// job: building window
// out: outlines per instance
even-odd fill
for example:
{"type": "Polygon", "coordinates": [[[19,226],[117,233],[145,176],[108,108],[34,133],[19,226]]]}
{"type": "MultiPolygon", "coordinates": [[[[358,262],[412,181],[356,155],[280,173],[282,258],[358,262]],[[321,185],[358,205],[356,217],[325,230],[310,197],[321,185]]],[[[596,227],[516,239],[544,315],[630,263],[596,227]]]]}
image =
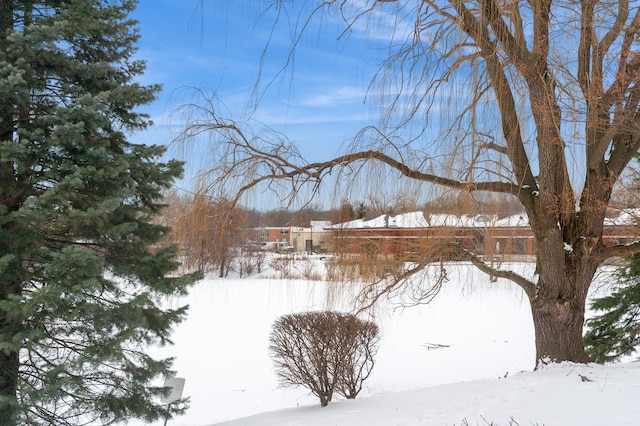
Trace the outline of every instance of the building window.
{"type": "Polygon", "coordinates": [[[517,254],[522,255],[527,254],[527,240],[524,238],[514,238],[513,241],[513,254],[517,254]]]}

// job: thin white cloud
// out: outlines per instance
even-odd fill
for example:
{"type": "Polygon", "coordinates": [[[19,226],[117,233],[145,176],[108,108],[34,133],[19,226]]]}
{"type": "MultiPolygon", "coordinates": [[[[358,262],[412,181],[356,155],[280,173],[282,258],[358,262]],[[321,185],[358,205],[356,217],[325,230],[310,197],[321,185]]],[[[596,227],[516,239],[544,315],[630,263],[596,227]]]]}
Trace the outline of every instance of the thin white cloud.
{"type": "Polygon", "coordinates": [[[322,108],[326,108],[347,103],[351,103],[362,102],[365,97],[366,93],[362,90],[352,86],[343,86],[319,92],[315,91],[307,94],[301,101],[297,102],[289,100],[284,100],[282,101],[292,106],[300,106],[310,108],[317,107],[322,108]]]}

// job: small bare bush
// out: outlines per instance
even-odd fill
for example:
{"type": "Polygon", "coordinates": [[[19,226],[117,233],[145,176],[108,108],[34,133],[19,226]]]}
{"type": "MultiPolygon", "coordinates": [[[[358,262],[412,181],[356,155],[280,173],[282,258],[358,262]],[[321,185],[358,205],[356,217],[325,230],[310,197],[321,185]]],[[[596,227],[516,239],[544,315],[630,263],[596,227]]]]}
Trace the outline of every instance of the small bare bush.
{"type": "Polygon", "coordinates": [[[275,271],[280,272],[281,276],[285,278],[290,277],[292,270],[293,261],[293,257],[287,256],[277,256],[272,258],[269,262],[269,266],[275,271]]]}
{"type": "Polygon", "coordinates": [[[257,252],[251,251],[239,251],[232,261],[232,269],[241,277],[245,275],[249,276],[255,272],[260,273],[265,260],[265,254],[262,250],[257,252]]]}
{"type": "Polygon", "coordinates": [[[319,398],[322,406],[326,406],[331,400],[335,391],[349,399],[355,398],[362,388],[363,381],[368,378],[374,365],[374,357],[377,351],[379,342],[379,329],[375,323],[359,319],[355,315],[329,311],[289,314],[277,319],[272,327],[269,347],[280,383],[284,387],[303,386],[309,389],[311,393],[319,398]]]}

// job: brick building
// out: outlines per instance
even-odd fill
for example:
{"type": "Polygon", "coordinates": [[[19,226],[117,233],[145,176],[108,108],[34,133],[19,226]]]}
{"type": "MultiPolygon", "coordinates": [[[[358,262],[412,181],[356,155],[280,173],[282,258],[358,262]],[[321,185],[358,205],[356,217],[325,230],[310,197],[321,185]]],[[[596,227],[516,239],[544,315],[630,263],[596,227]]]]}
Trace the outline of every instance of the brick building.
{"type": "MultiPolygon", "coordinates": [[[[330,232],[334,253],[357,253],[391,255],[403,255],[408,258],[425,253],[446,243],[455,242],[478,255],[487,256],[533,256],[536,249],[531,229],[525,215],[518,215],[500,218],[494,215],[462,216],[439,214],[425,215],[420,211],[393,216],[385,215],[369,220],[361,219],[333,225],[326,228],[330,232]]],[[[606,220],[603,239],[605,245],[622,244],[637,240],[636,217],[634,212],[606,220]]]]}

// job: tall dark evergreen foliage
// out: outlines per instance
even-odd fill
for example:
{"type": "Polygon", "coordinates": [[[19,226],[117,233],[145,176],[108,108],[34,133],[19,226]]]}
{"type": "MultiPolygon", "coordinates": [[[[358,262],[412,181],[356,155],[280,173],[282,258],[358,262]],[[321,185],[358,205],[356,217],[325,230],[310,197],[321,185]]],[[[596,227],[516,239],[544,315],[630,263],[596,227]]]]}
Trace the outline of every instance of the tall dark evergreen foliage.
{"type": "Polygon", "coordinates": [[[151,250],[168,230],[150,222],[161,208],[161,194],[182,171],[182,165],[176,161],[161,162],[163,147],[128,143],[127,133],[147,127],[148,117],[136,111],[138,106],[151,102],[159,86],[145,86],[135,82],[145,65],[133,57],[138,36],[134,21],[127,18],[137,2],[132,0],[1,0],[0,11],[0,424],[7,426],[20,424],[47,425],[111,424],[129,418],[155,419],[178,413],[178,406],[166,407],[158,399],[167,390],[150,384],[170,372],[170,360],[154,360],[143,352],[146,344],[167,344],[171,327],[185,317],[185,308],[163,309],[162,297],[183,294],[196,277],[175,275],[174,248],[151,250]]]}
{"type": "Polygon", "coordinates": [[[640,255],[634,255],[628,267],[619,272],[618,277],[620,287],[610,295],[595,299],[590,305],[598,314],[586,322],[587,329],[584,340],[586,350],[595,362],[604,363],[618,360],[622,357],[633,354],[640,345],[640,255]]]}

